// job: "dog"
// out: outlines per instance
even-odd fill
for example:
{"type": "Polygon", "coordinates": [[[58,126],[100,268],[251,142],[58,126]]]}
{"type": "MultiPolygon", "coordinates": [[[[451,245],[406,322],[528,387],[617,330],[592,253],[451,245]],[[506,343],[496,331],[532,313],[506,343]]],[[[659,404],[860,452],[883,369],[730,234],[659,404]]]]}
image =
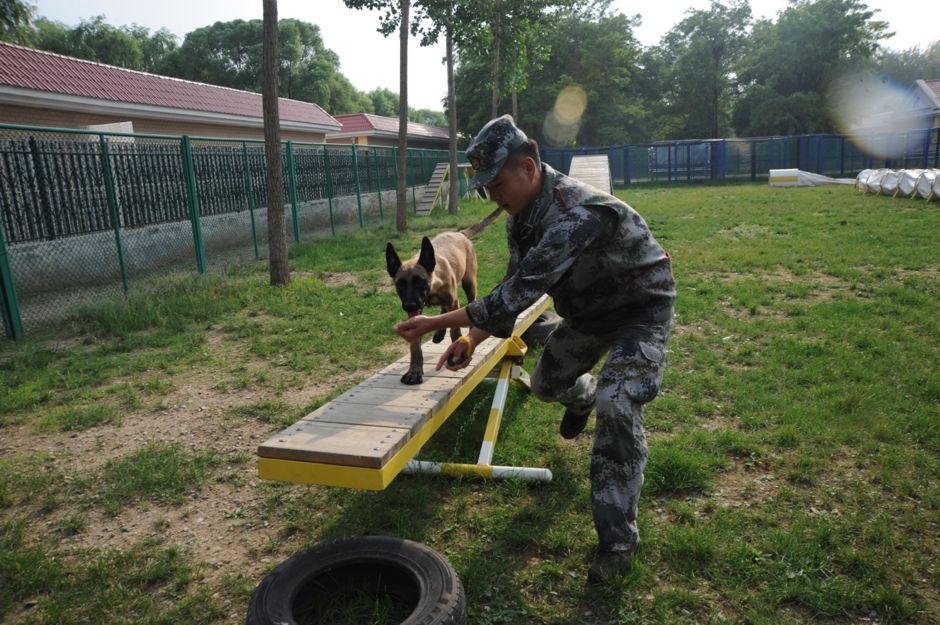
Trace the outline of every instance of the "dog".
{"type": "MultiPolygon", "coordinates": [[[[403,309],[410,318],[421,314],[427,305],[440,305],[442,314],[459,308],[457,285],[462,285],[468,303],[475,300],[477,288],[477,259],[471,239],[496,219],[503,212],[500,207],[477,224],[461,230],[440,233],[433,238],[423,237],[420,252],[410,259],[402,261],[390,241],[386,247],[386,262],[388,274],[393,280],[403,309]]],[[[423,356],[420,338],[410,342],[410,366],[401,379],[402,384],[415,385],[423,382],[423,356]]],[[[438,343],[444,339],[446,331],[442,329],[433,334],[433,342],[438,343]]],[[[450,332],[452,341],[457,340],[461,334],[460,328],[452,328],[450,332]]]]}

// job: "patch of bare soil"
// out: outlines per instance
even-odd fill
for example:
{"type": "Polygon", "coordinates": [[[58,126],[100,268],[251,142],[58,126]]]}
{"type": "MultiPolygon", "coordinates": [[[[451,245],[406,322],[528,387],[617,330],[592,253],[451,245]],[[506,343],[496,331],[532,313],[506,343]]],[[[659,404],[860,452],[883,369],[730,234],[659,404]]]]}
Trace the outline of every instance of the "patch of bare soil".
{"type": "Polygon", "coordinates": [[[763,505],[775,496],[779,488],[780,479],[772,472],[757,465],[750,466],[742,462],[735,462],[731,468],[720,473],[716,478],[713,493],[714,500],[719,507],[748,508],[763,505]]]}
{"type": "MultiPolygon", "coordinates": [[[[74,535],[61,539],[60,545],[66,554],[88,549],[125,549],[147,540],[156,540],[164,546],[184,549],[200,567],[204,583],[219,589],[227,577],[245,576],[258,582],[265,571],[299,547],[277,535],[277,529],[266,522],[264,483],[256,475],[255,455],[257,446],[282,427],[253,418],[236,416],[232,409],[270,399],[286,404],[295,411],[313,402],[336,394],[372,372],[362,371],[326,379],[304,379],[288,391],[276,391],[269,388],[239,388],[219,382],[229,379],[228,366],[237,361],[239,367],[271,373],[269,362],[255,361],[217,332],[209,332],[204,363],[223,363],[182,373],[163,381],[174,385],[172,390],[158,399],[160,405],[154,410],[152,396],[145,399],[152,405],[123,414],[118,424],[102,425],[80,432],[37,431],[33,423],[6,426],[0,444],[0,457],[17,458],[44,452],[53,471],[68,476],[98,476],[109,460],[124,457],[153,442],[176,443],[189,452],[215,451],[222,460],[206,483],[188,494],[183,504],[167,505],[145,502],[125,506],[115,517],[98,507],[80,511],[65,504],[49,514],[40,515],[36,529],[55,536],[64,520],[78,513],[84,517],[84,528],[74,535]]],[[[24,509],[11,512],[26,514],[36,504],[23,504],[24,509]]],[[[244,606],[232,606],[242,618],[244,606]]]]}

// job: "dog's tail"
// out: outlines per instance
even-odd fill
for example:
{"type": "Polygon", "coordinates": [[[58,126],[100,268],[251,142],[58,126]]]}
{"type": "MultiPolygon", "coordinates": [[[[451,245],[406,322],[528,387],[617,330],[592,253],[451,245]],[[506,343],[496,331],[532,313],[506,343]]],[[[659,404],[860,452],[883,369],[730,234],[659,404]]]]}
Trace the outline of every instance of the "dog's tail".
{"type": "Polygon", "coordinates": [[[483,230],[498,218],[503,211],[499,207],[478,223],[463,229],[459,230],[459,232],[468,238],[472,238],[483,230]]]}

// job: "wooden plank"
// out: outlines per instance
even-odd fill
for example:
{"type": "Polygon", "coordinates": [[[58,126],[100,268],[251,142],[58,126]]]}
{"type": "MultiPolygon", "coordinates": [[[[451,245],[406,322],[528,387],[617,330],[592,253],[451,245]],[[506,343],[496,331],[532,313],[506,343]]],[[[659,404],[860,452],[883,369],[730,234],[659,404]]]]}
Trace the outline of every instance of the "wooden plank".
{"type": "Polygon", "coordinates": [[[362,404],[376,406],[401,406],[422,408],[435,406],[448,395],[446,391],[430,391],[417,387],[410,387],[400,384],[400,388],[392,389],[377,387],[372,388],[358,385],[333,400],[337,402],[362,404]]]}
{"type": "Polygon", "coordinates": [[[606,192],[612,193],[612,182],[607,155],[575,155],[572,159],[569,169],[569,176],[606,192]]]}
{"type": "Polygon", "coordinates": [[[269,458],[375,468],[381,468],[410,437],[410,431],[404,429],[329,423],[301,420],[259,446],[258,455],[269,458]]]}
{"type": "Polygon", "coordinates": [[[410,432],[416,431],[431,415],[433,406],[422,407],[397,405],[367,406],[361,404],[332,401],[302,418],[302,421],[381,427],[405,429],[410,432]]]}
{"type": "MultiPolygon", "coordinates": [[[[359,384],[366,388],[400,389],[403,385],[400,380],[401,375],[376,375],[359,384]]],[[[446,392],[449,398],[455,388],[455,384],[459,379],[439,377],[432,377],[424,380],[421,385],[417,385],[424,391],[441,391],[446,392]]]]}

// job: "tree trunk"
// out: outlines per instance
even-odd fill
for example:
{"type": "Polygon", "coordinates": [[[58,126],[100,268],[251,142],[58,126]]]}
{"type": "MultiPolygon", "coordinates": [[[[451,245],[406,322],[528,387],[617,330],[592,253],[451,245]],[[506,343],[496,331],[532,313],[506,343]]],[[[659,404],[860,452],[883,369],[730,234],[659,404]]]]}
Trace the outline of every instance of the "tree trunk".
{"type": "Polygon", "coordinates": [[[498,114],[499,97],[500,61],[500,18],[497,13],[494,31],[494,47],[493,60],[492,85],[491,118],[496,118],[498,114]]]}
{"type": "Polygon", "coordinates": [[[458,213],[459,187],[457,160],[457,131],[456,96],[453,48],[452,23],[446,26],[446,46],[448,93],[449,139],[450,185],[448,211],[453,214],[458,213]]]}
{"type": "Polygon", "coordinates": [[[270,279],[272,285],[285,285],[289,283],[290,276],[287,258],[287,245],[285,228],[282,159],[279,126],[278,93],[278,21],[277,0],[263,0],[263,119],[265,142],[267,205],[267,215],[270,279]]]}
{"type": "Polygon", "coordinates": [[[408,204],[407,173],[407,137],[408,115],[408,98],[407,94],[408,84],[407,77],[408,71],[408,52],[409,18],[410,0],[401,0],[400,47],[400,93],[399,116],[398,159],[397,199],[397,217],[396,224],[398,232],[405,232],[407,224],[406,213],[408,204]]]}
{"type": "Polygon", "coordinates": [[[518,94],[517,89],[513,88],[511,96],[512,108],[512,116],[514,120],[518,123],[519,118],[518,113],[518,94]]]}

